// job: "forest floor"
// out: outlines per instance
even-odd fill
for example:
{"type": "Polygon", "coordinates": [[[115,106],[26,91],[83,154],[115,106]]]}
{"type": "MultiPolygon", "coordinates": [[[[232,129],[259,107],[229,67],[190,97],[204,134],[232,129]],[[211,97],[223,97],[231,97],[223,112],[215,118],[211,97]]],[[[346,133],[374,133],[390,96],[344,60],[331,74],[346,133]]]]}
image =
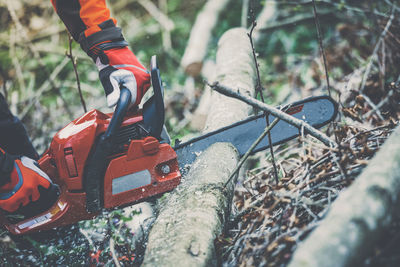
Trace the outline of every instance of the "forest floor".
{"type": "MultiPolygon", "coordinates": [[[[383,68],[371,70],[367,66],[353,71],[340,80],[331,81],[331,92],[339,104],[339,115],[337,120],[325,128],[326,133],[339,144],[337,150],[325,146],[312,137],[304,136],[274,148],[274,156],[262,154],[261,159],[255,168],[251,168],[240,181],[235,192],[233,210],[235,211],[225,232],[216,241],[223,266],[284,266],[289,262],[294,251],[300,242],[305,239],[310,232],[315,229],[328,211],[331,204],[342,190],[350,186],[386,140],[394,128],[399,125],[400,105],[400,78],[390,83],[385,83],[382,79],[383,68]],[[274,166],[280,182],[276,183],[274,166]],[[367,75],[368,81],[364,82],[367,75]]],[[[400,264],[400,257],[392,245],[400,240],[400,216],[392,224],[375,248],[370,257],[364,261],[364,266],[394,266],[400,264]]],[[[328,58],[329,66],[333,67],[340,62],[340,57],[345,56],[348,47],[335,47],[335,53],[339,58],[328,58]]],[[[400,52],[399,44],[390,46],[389,57],[397,58],[400,52]]],[[[323,94],[317,89],[313,89],[312,95],[323,94]]],[[[309,91],[299,91],[299,95],[309,95],[309,91]]]]}
{"type": "MultiPolygon", "coordinates": [[[[235,191],[232,217],[225,230],[215,241],[221,266],[285,266],[299,243],[316,227],[340,192],[351,185],[399,122],[400,80],[398,64],[400,60],[400,21],[391,17],[391,9],[399,12],[398,7],[386,0],[370,5],[380,11],[368,13],[369,1],[340,1],[343,9],[327,3],[329,14],[321,18],[326,34],[325,50],[330,76],[330,92],[339,105],[338,119],[323,130],[341,145],[336,149],[328,148],[309,136],[303,136],[274,148],[274,157],[268,152],[259,153],[249,162],[249,170],[240,179],[235,191]],[[277,169],[278,183],[275,182],[274,164],[277,169]]],[[[48,2],[23,0],[19,1],[0,1],[0,84],[13,112],[19,115],[30,131],[36,147],[41,153],[47,147],[54,133],[74,118],[83,114],[71,59],[65,55],[72,50],[76,58],[82,89],[88,108],[102,108],[104,100],[96,68],[75,43],[70,43],[64,27],[48,2]]],[[[13,266],[74,265],[113,266],[116,257],[122,266],[138,265],[142,259],[145,243],[144,237],[135,235],[128,226],[138,216],[145,213],[146,205],[128,213],[113,211],[93,221],[82,222],[80,226],[64,229],[41,236],[11,238],[6,231],[0,232],[0,262],[13,266]]],[[[179,61],[185,47],[195,15],[205,1],[188,1],[170,0],[168,4],[169,17],[175,24],[172,41],[173,49],[169,50],[161,47],[162,26],[135,1],[110,1],[129,42],[143,49],[136,54],[141,59],[147,59],[157,51],[167,89],[166,94],[167,126],[173,136],[180,138],[197,131],[190,126],[190,121],[204,92],[204,84],[200,78],[193,81],[194,90],[187,94],[186,75],[179,67],[179,61]]],[[[268,30],[257,48],[265,97],[270,104],[284,104],[313,95],[327,94],[328,92],[313,21],[303,20],[270,34],[268,30]]],[[[365,262],[365,266],[392,266],[400,264],[400,258],[395,249],[400,237],[398,219],[387,232],[370,257],[365,262]]],[[[213,59],[217,41],[225,30],[240,25],[236,20],[240,15],[241,4],[234,2],[223,15],[214,35],[208,57],[213,59]]],[[[299,14],[310,15],[310,5],[299,6],[291,1],[280,1],[289,3],[279,10],[288,17],[299,14]]]]}

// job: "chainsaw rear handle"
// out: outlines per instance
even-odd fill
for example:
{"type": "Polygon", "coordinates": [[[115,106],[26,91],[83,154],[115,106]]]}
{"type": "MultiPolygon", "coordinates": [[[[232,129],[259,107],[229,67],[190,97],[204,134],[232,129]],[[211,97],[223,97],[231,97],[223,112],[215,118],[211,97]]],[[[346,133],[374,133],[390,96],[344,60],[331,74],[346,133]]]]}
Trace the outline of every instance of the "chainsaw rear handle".
{"type": "Polygon", "coordinates": [[[124,87],[123,86],[120,90],[120,97],[117,103],[117,106],[114,112],[109,125],[104,135],[104,138],[112,138],[116,133],[119,129],[124,117],[125,117],[126,113],[131,102],[131,94],[130,90],[124,87]]]}
{"type": "Polygon", "coordinates": [[[84,181],[84,186],[86,193],[86,210],[91,213],[99,212],[102,208],[103,204],[101,195],[102,189],[101,187],[107,167],[107,159],[114,145],[114,137],[119,129],[131,102],[131,92],[123,86],[120,91],[120,97],[118,101],[114,112],[108,127],[104,134],[100,136],[99,140],[95,144],[94,150],[88,162],[88,164],[85,170],[84,181]]]}

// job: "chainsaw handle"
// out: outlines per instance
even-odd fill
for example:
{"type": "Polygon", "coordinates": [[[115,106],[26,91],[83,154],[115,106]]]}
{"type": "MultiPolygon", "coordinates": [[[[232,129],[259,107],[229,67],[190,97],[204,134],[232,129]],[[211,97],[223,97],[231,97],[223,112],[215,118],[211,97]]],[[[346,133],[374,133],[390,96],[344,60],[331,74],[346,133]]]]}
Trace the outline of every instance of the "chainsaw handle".
{"type": "Polygon", "coordinates": [[[125,116],[129,106],[131,102],[131,94],[130,90],[125,87],[121,87],[120,90],[120,97],[118,101],[114,112],[109,125],[104,135],[104,138],[109,139],[107,138],[112,138],[112,137],[118,130],[125,116]]]}

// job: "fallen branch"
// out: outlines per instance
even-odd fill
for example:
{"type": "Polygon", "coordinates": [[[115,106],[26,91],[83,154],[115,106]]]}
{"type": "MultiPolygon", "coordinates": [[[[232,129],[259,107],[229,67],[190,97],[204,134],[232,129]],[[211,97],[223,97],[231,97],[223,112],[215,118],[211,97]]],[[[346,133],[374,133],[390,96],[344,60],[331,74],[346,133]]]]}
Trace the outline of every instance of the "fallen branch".
{"type": "Polygon", "coordinates": [[[285,121],[290,124],[295,126],[300,129],[303,128],[312,136],[316,138],[322,142],[326,145],[332,147],[337,147],[336,143],[323,133],[313,127],[307,123],[288,114],[276,108],[266,104],[256,99],[246,95],[236,92],[232,89],[216,82],[213,84],[209,84],[210,87],[220,93],[230,97],[238,99],[252,106],[267,112],[285,121]]]}
{"type": "Polygon", "coordinates": [[[166,15],[158,9],[158,7],[150,1],[144,0],[138,0],[138,3],[144,7],[148,12],[164,29],[168,31],[172,31],[174,29],[175,25],[173,21],[166,15]]]}
{"type": "Polygon", "coordinates": [[[192,76],[198,76],[201,72],[203,61],[206,55],[209,42],[212,36],[212,32],[214,28],[217,24],[220,13],[225,9],[230,0],[208,0],[201,11],[200,11],[192,28],[188,42],[188,43],[181,61],[181,65],[188,74],[192,76]]]}
{"type": "Polygon", "coordinates": [[[297,249],[289,266],[358,266],[371,252],[372,247],[384,232],[389,225],[392,217],[396,211],[399,204],[400,184],[400,126],[393,133],[357,179],[345,192],[341,193],[320,225],[297,249]]]}

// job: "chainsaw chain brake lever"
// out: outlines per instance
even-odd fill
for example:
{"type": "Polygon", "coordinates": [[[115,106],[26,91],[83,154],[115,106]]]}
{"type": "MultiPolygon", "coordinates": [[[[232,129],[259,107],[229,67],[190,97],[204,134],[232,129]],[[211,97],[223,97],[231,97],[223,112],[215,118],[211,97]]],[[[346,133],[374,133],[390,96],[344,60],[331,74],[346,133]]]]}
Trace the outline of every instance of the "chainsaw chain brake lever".
{"type": "Polygon", "coordinates": [[[143,106],[143,120],[144,126],[149,134],[154,137],[160,140],[164,138],[161,137],[162,133],[164,124],[165,114],[163,97],[164,93],[164,90],[157,63],[156,56],[152,56],[151,61],[150,67],[151,73],[151,81],[153,89],[154,94],[143,106]]]}

